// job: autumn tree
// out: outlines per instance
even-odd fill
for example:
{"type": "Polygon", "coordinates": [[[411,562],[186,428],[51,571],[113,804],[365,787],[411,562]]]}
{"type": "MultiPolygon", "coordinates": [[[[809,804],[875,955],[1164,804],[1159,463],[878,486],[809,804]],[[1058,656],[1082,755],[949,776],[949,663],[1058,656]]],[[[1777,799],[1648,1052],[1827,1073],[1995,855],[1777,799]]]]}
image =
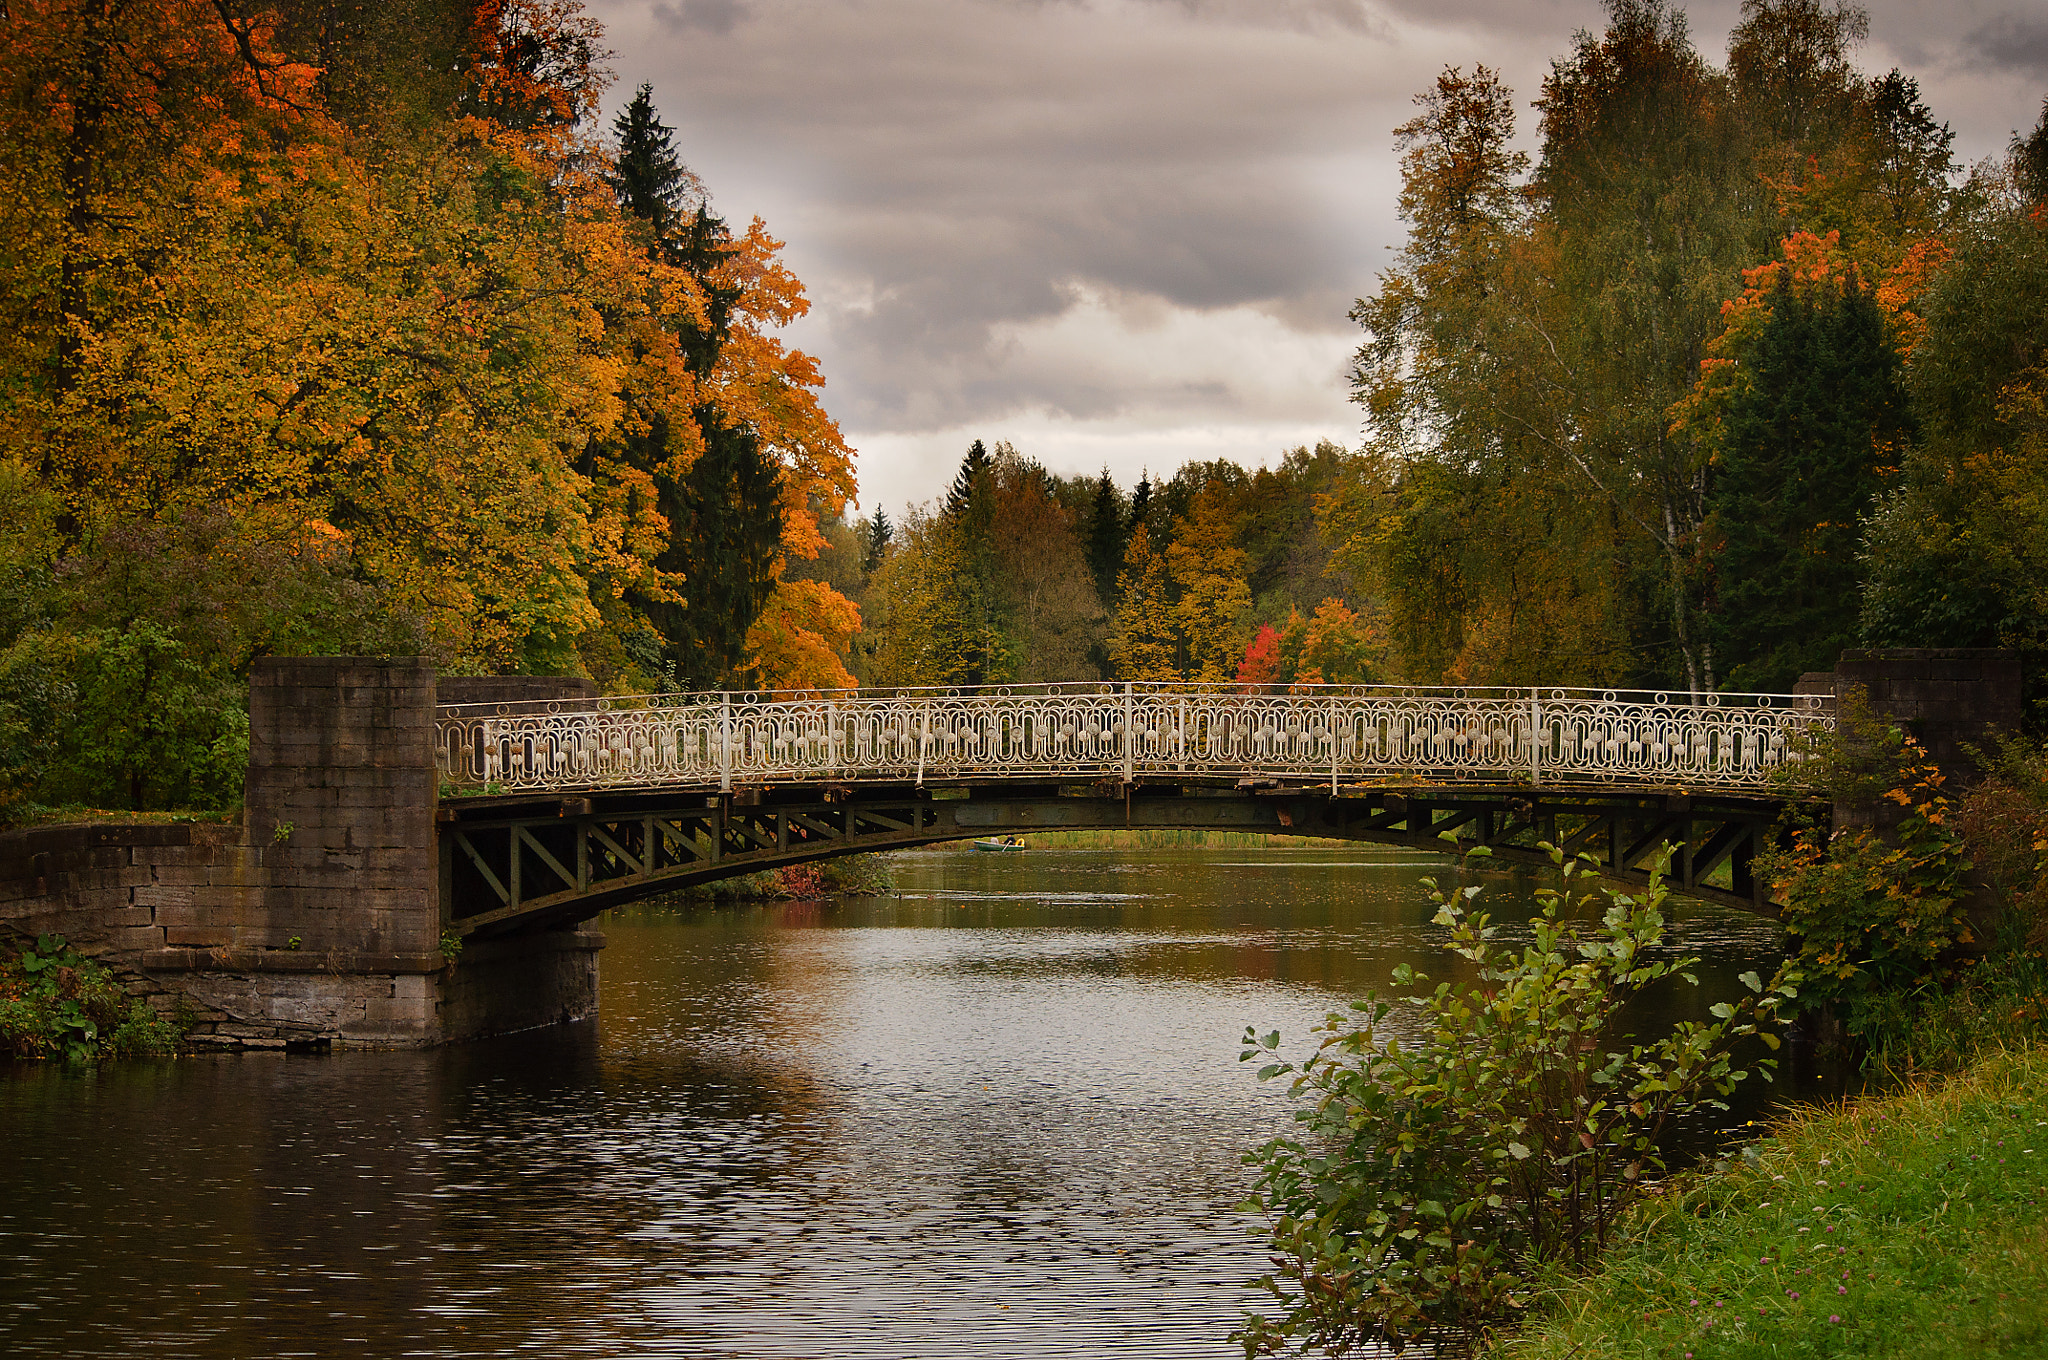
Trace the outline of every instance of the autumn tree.
{"type": "Polygon", "coordinates": [[[1132,681],[1167,682],[1185,678],[1179,664],[1180,639],[1171,594],[1168,561],[1153,549],[1148,533],[1132,534],[1117,585],[1118,600],[1107,648],[1116,679],[1132,681]]]}
{"type": "MultiPolygon", "coordinates": [[[[649,227],[622,210],[590,131],[604,79],[601,33],[571,0],[292,1],[250,15],[234,5],[31,0],[0,24],[0,148],[12,189],[0,209],[10,252],[0,259],[0,428],[49,511],[47,554],[77,580],[147,550],[267,564],[293,582],[302,626],[249,625],[248,637],[298,637],[278,645],[417,650],[455,668],[644,675],[660,658],[643,605],[686,604],[687,566],[664,572],[687,473],[704,462],[705,426],[756,441],[781,525],[772,542],[775,567],[819,551],[818,516],[835,514],[852,488],[850,454],[816,401],[817,367],[771,334],[803,311],[802,290],[757,222],[696,273],[652,249],[649,227]],[[708,365],[682,343],[709,331],[724,337],[708,365]],[[380,617],[418,624],[401,643],[371,626],[380,617]]],[[[231,724],[252,645],[219,645],[173,619],[99,617],[51,584],[40,621],[0,640],[71,667],[48,693],[97,693],[160,713],[166,700],[128,682],[86,683],[93,656],[144,656],[159,677],[190,665],[227,709],[176,702],[231,724]]],[[[745,643],[747,653],[820,670],[818,647],[846,635],[846,610],[805,585],[777,614],[788,635],[745,643]]],[[[161,757],[184,738],[107,712],[106,730],[142,731],[161,757]]],[[[125,792],[151,802],[197,796],[190,782],[125,792]]],[[[166,560],[159,574],[176,580],[189,563],[166,560]]]]}
{"type": "MultiPolygon", "coordinates": [[[[1925,331],[1904,371],[1919,437],[1906,448],[1898,484],[1877,503],[1863,550],[1869,581],[1863,600],[1863,641],[1875,646],[2006,646],[2022,651],[2033,721],[2040,721],[2042,659],[2048,656],[2048,454],[2048,339],[2039,322],[2048,311],[2048,223],[2028,179],[2022,144],[1988,187],[1986,211],[1956,234],[1953,257],[1931,282],[1920,305],[1925,331]]],[[[2048,145],[2048,110],[2034,136],[2048,145]]]]}
{"type": "Polygon", "coordinates": [[[1174,520],[1172,537],[1165,556],[1175,598],[1171,611],[1188,679],[1210,684],[1232,679],[1251,633],[1247,554],[1237,546],[1225,490],[1218,485],[1198,495],[1187,518],[1174,520]]]}
{"type": "Polygon", "coordinates": [[[1046,469],[1002,443],[985,474],[990,502],[989,556],[994,568],[992,586],[1009,658],[1003,678],[1027,682],[1069,681],[1090,678],[1097,672],[1090,659],[1104,639],[1107,621],[1072,513],[1060,502],[1046,469]]]}
{"type": "Polygon", "coordinates": [[[886,686],[981,684],[987,672],[1008,662],[1004,641],[959,585],[967,569],[966,549],[956,524],[946,515],[914,509],[902,518],[895,540],[870,584],[869,598],[879,643],[872,664],[873,683],[886,686]]]}

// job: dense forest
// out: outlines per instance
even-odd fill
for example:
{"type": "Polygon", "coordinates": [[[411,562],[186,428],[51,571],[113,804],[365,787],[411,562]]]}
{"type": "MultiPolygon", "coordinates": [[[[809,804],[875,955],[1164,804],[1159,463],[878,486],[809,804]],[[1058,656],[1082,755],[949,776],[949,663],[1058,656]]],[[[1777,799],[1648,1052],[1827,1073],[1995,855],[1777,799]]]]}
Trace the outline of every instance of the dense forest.
{"type": "Polygon", "coordinates": [[[1291,450],[1265,469],[1194,461],[1158,481],[1058,475],[1002,440],[977,441],[929,504],[849,519],[854,457],[821,404],[818,365],[775,337],[808,304],[764,224],[723,221],[644,87],[606,120],[603,34],[572,0],[22,0],[0,9],[0,162],[0,790],[0,819],[42,806],[230,806],[246,754],[246,675],[259,656],[300,651],[427,655],[447,672],[587,673],[612,692],[1134,679],[1269,685],[1383,682],[1781,690],[1849,645],[2004,645],[2048,655],[2048,113],[1997,159],[1965,167],[1909,74],[1858,70],[1863,13],[1819,0],[1749,0],[1717,66],[1663,0],[1610,0],[1604,30],[1579,34],[1534,95],[1536,154],[1517,152],[1516,96],[1485,66],[1445,69],[1398,130],[1407,245],[1354,309],[1362,441],[1291,450]]]}
{"type": "Polygon", "coordinates": [[[1443,71],[1399,129],[1407,246],[1351,314],[1365,331],[1351,377],[1366,423],[1361,447],[1297,449],[1267,471],[1203,462],[1133,490],[1055,477],[1006,447],[971,451],[942,504],[853,526],[834,577],[868,617],[852,665],[865,682],[887,684],[1088,678],[1581,685],[1782,691],[1850,645],[2013,646],[2038,660],[2048,641],[2048,113],[1998,161],[1964,167],[1909,74],[1859,72],[1852,59],[1868,23],[1858,9],[1811,0],[1748,0],[1719,68],[1696,51],[1681,10],[1654,0],[1609,0],[1609,23],[1555,59],[1537,99],[1539,151],[1516,152],[1516,98],[1486,66],[1443,71]]]}
{"type": "Polygon", "coordinates": [[[728,225],[682,161],[645,88],[608,126],[597,115],[606,59],[599,28],[570,0],[16,0],[0,10],[0,154],[9,187],[0,204],[0,805],[218,806],[238,798],[246,745],[246,675],[257,656],[296,652],[425,654],[451,672],[587,673],[618,691],[733,685],[840,685],[858,613],[846,597],[789,567],[813,557],[854,489],[851,452],[818,401],[818,367],[773,335],[807,305],[763,223],[728,225]]]}

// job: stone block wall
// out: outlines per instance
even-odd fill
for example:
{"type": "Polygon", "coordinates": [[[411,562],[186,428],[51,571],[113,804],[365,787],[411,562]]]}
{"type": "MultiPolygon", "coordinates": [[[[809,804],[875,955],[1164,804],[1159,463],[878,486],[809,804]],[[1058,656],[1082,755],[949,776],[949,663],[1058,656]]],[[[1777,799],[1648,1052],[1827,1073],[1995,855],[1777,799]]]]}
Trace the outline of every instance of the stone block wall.
{"type": "MultiPolygon", "coordinates": [[[[221,1048],[410,1047],[525,1028],[595,1012],[598,934],[563,930],[471,945],[451,967],[443,955],[434,745],[435,674],[417,659],[266,658],[252,674],[250,759],[242,825],[102,824],[40,828],[0,834],[0,935],[55,933],[122,974],[132,992],[199,1016],[196,1044],[221,1048]]],[[[524,697],[571,697],[587,683],[512,677],[524,697]]]]}
{"type": "Polygon", "coordinates": [[[442,677],[438,683],[438,702],[442,704],[468,705],[472,704],[489,705],[546,701],[591,699],[597,697],[597,686],[593,680],[581,677],[513,676],[477,676],[473,677],[442,677]]]}
{"type": "Polygon", "coordinates": [[[2017,653],[2008,649],[1958,648],[1954,649],[1858,649],[1843,652],[1833,675],[1838,697],[1852,686],[1862,689],[1873,712],[1906,725],[1945,771],[1966,779],[1972,767],[1964,745],[1984,746],[1991,731],[2016,732],[2022,720],[2021,664],[2017,653]]]}
{"type": "Polygon", "coordinates": [[[418,659],[269,658],[259,662],[251,676],[249,765],[244,800],[248,842],[266,852],[261,906],[238,919],[233,944],[275,950],[298,938],[301,948],[410,956],[437,954],[440,923],[434,817],[439,782],[434,757],[435,674],[418,659]]]}

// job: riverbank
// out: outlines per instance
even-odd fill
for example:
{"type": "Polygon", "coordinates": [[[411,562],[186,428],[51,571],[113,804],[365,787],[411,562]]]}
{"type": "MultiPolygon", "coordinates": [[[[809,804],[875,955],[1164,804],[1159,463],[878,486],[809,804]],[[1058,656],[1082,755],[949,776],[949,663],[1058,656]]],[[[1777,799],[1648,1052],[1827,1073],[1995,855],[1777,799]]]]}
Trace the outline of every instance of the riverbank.
{"type": "MultiPolygon", "coordinates": [[[[1148,828],[1114,828],[1108,829],[1024,833],[1018,837],[1027,848],[1089,850],[1135,850],[1329,847],[1331,840],[1268,833],[1197,829],[1148,828]]],[[[958,848],[969,849],[969,842],[958,842],[958,848]]]]}
{"type": "Polygon", "coordinates": [[[825,898],[884,896],[895,891],[894,874],[881,854],[860,854],[738,875],[681,890],[673,896],[684,901],[746,901],[813,900],[825,898]]]}
{"type": "Polygon", "coordinates": [[[1895,1094],[1793,1113],[1724,1169],[1684,1179],[1668,1196],[1642,1207],[1596,1276],[1564,1284],[1546,1300],[1542,1319],[1495,1351],[1509,1360],[1616,1360],[1622,1357],[1722,1360],[1814,1356],[2018,1360],[2048,1353],[2048,1047],[1987,1055],[1960,1075],[1915,1083],[1895,1094]]]}

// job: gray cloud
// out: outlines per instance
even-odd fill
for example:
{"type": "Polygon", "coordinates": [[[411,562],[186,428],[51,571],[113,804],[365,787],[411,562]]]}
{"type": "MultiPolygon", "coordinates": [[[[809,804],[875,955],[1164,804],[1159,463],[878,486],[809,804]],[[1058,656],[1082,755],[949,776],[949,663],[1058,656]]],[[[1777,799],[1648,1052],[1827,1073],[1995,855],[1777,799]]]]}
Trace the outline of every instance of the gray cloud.
{"type": "Polygon", "coordinates": [[[745,0],[661,0],[652,6],[652,14],[663,27],[676,32],[697,30],[716,35],[726,34],[749,13],[745,0]]]}
{"type": "Polygon", "coordinates": [[[1973,64],[2009,70],[2048,82],[2048,15],[2037,14],[2026,16],[2003,14],[1975,29],[1963,39],[1962,46],[1973,64]]]}
{"type": "MultiPolygon", "coordinates": [[[[646,79],[687,156],[728,216],[764,215],[819,305],[795,336],[824,361],[829,407],[853,436],[903,440],[1030,415],[1051,439],[1063,428],[1293,430],[1329,421],[1328,435],[1349,439],[1357,426],[1343,403],[1342,356],[1356,336],[1344,314],[1401,238],[1391,129],[1411,115],[1411,98],[1444,64],[1495,66],[1516,90],[1526,143],[1534,139],[1529,101],[1576,29],[1602,25],[1598,0],[659,0],[589,0],[619,54],[620,96],[646,79]]],[[[1907,68],[1970,158],[2000,150],[2010,127],[2034,118],[2048,29],[2036,11],[1990,0],[1955,0],[1938,13],[1912,0],[1875,0],[1866,69],[1907,68]]],[[[1739,0],[1690,5],[1695,42],[1713,59],[1740,12],[1739,0]]]]}

